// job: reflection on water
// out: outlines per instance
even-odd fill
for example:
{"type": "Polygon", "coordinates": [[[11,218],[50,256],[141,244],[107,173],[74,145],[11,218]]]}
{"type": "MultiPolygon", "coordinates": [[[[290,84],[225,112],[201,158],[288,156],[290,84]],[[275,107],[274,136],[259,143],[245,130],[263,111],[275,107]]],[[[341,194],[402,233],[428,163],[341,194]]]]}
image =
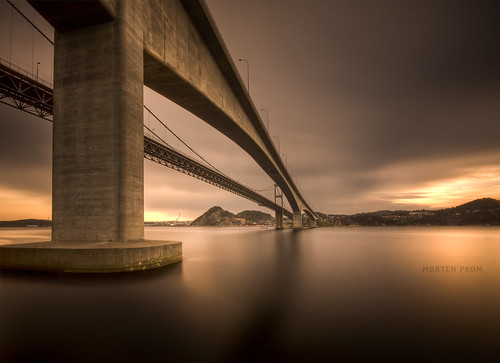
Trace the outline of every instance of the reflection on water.
{"type": "MultiPolygon", "coordinates": [[[[453,360],[492,361],[497,355],[496,340],[500,333],[500,268],[497,261],[500,256],[500,229],[495,227],[455,228],[346,228],[278,231],[253,228],[146,228],[147,239],[183,240],[183,262],[162,269],[131,274],[99,275],[65,275],[0,272],[0,361],[38,360],[69,361],[141,361],[152,360],[233,362],[238,361],[343,361],[380,358],[391,361],[453,360]],[[425,272],[425,266],[481,266],[481,272],[425,272]]],[[[48,240],[47,231],[0,230],[0,240],[25,239],[48,240]]]]}
{"type": "Polygon", "coordinates": [[[51,227],[44,227],[42,228],[0,228],[0,245],[25,243],[36,242],[49,241],[51,238],[51,227]]]}

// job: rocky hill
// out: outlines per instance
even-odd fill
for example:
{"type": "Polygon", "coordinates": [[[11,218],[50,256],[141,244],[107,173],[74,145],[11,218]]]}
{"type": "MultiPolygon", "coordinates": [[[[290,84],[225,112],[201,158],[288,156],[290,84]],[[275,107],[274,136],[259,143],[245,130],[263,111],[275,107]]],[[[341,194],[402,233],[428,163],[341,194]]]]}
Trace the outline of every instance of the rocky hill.
{"type": "Polygon", "coordinates": [[[259,211],[250,210],[246,210],[237,214],[236,213],[236,218],[238,218],[245,219],[247,223],[264,223],[268,221],[273,219],[272,215],[270,214],[259,211]]]}
{"type": "Polygon", "coordinates": [[[208,210],[203,214],[194,220],[191,224],[193,226],[212,226],[227,225],[231,225],[232,220],[235,215],[230,212],[225,210],[219,206],[214,206],[208,210]]]}
{"type": "Polygon", "coordinates": [[[218,206],[214,206],[197,218],[190,224],[193,226],[236,226],[248,224],[260,224],[272,220],[272,215],[258,211],[252,211],[248,210],[241,212],[236,215],[218,206]]]}

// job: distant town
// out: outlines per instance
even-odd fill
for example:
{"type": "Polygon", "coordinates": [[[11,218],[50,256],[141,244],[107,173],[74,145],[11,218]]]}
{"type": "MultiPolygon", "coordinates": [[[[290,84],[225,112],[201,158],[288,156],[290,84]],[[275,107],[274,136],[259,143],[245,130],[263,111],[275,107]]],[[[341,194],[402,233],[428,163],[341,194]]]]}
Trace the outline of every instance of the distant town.
{"type": "MultiPolygon", "coordinates": [[[[354,215],[338,214],[327,214],[316,212],[322,217],[322,221],[318,223],[318,227],[384,226],[462,226],[473,225],[500,226],[500,201],[492,198],[483,198],[455,207],[436,210],[415,210],[411,211],[401,210],[392,211],[386,210],[353,214],[354,215]]],[[[214,206],[193,221],[148,221],[143,224],[147,227],[176,227],[199,226],[262,226],[273,227],[275,222],[274,217],[268,213],[247,210],[236,214],[225,210],[219,206],[214,206]]],[[[52,224],[50,220],[30,219],[9,221],[0,221],[0,227],[48,227],[52,224]]],[[[310,225],[310,219],[304,214],[302,224],[306,227],[310,225]]],[[[291,220],[285,218],[285,226],[291,226],[291,220]]]]}

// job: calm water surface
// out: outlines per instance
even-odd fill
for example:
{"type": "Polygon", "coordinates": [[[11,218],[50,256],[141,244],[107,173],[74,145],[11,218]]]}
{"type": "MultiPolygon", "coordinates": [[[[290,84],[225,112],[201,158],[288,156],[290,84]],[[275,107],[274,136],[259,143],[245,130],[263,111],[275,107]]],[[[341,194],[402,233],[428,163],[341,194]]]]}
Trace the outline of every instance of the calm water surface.
{"type": "MultiPolygon", "coordinates": [[[[298,231],[251,228],[198,228],[146,228],[146,238],[183,241],[183,262],[158,270],[131,274],[89,275],[42,274],[0,271],[0,361],[131,362],[162,361],[230,362],[253,361],[319,362],[330,361],[497,361],[500,356],[500,227],[322,228],[298,231]]],[[[50,240],[50,229],[0,229],[0,244],[50,240]]]]}

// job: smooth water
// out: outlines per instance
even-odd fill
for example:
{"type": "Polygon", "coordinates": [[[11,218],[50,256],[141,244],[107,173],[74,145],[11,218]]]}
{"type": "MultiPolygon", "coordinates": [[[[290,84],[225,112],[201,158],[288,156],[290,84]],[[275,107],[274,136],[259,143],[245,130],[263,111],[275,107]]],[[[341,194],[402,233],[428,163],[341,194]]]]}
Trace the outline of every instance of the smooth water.
{"type": "MultiPolygon", "coordinates": [[[[500,227],[398,227],[321,228],[298,231],[251,228],[146,228],[146,239],[179,240],[183,242],[183,261],[162,269],[128,274],[80,275],[26,273],[0,271],[0,361],[124,362],[169,361],[225,362],[256,361],[316,362],[331,361],[498,361],[500,328],[500,227]]],[[[50,240],[50,229],[0,229],[0,243],[50,240]]]]}

